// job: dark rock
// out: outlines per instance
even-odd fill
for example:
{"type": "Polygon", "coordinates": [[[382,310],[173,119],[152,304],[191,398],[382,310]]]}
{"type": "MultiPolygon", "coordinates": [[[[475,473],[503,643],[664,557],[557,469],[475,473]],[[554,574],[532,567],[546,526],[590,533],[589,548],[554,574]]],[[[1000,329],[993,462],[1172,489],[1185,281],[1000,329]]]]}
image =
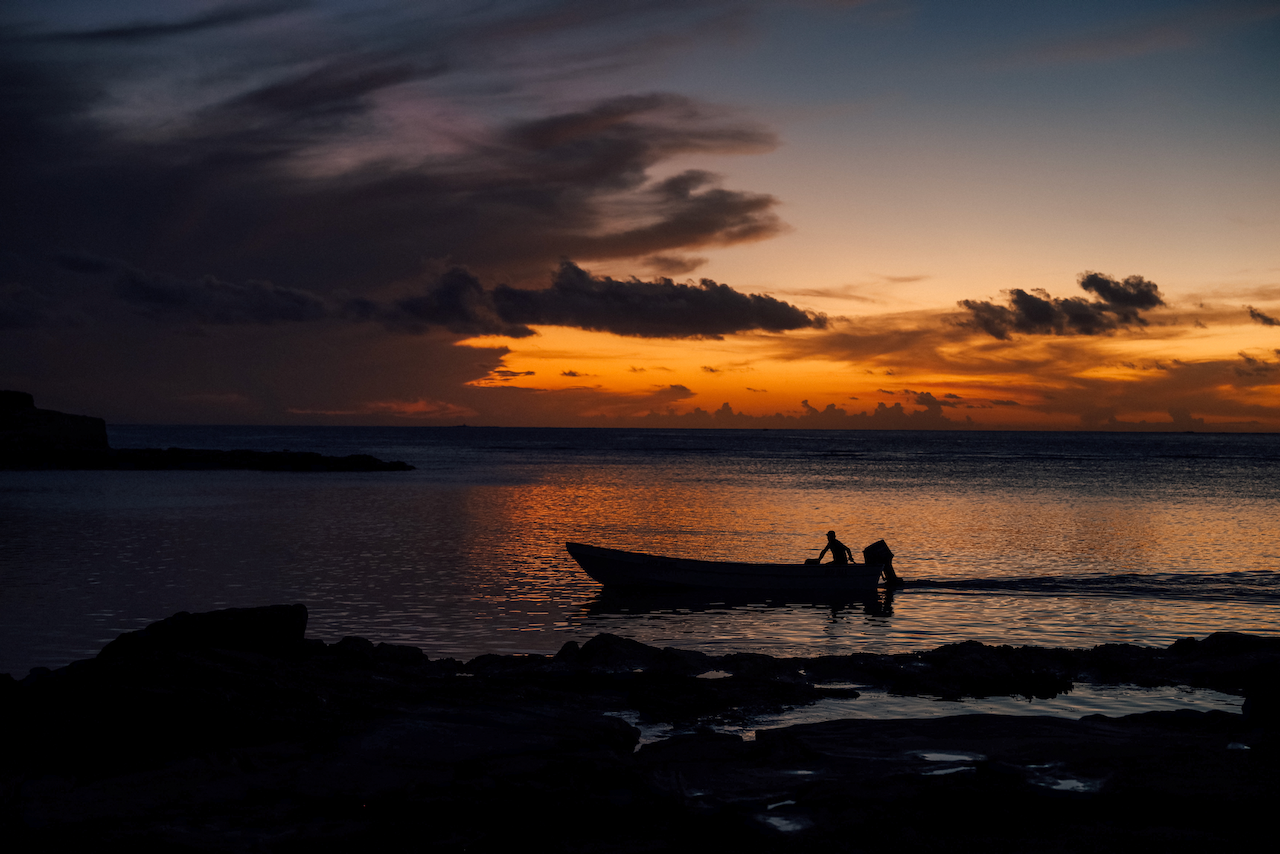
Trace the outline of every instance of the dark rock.
{"type": "Polygon", "coordinates": [[[800,667],[795,661],[775,658],[764,654],[744,653],[736,653],[722,656],[717,662],[718,668],[738,676],[789,682],[809,682],[800,673],[800,667]]]}
{"type": "Polygon", "coordinates": [[[930,652],[917,654],[916,658],[923,667],[903,669],[895,675],[890,690],[901,693],[934,695],[947,698],[999,696],[1008,695],[1048,698],[1070,691],[1074,669],[1069,656],[1058,655],[1057,651],[1036,647],[992,647],[974,641],[941,646],[930,652]]]}
{"type": "Polygon", "coordinates": [[[579,664],[580,660],[581,647],[579,643],[575,641],[567,641],[560,649],[553,658],[553,662],[565,666],[575,666],[579,664]]]}
{"type": "Polygon", "coordinates": [[[45,463],[64,455],[74,456],[104,452],[109,448],[105,422],[103,419],[64,413],[36,408],[33,396],[24,392],[0,391],[0,468],[45,468],[45,463]]]}
{"type": "Polygon", "coordinates": [[[530,677],[541,673],[546,669],[549,659],[540,655],[508,655],[487,654],[476,657],[465,664],[464,670],[469,673],[493,677],[515,676],[530,677]]]}
{"type": "Polygon", "coordinates": [[[0,390],[0,417],[4,417],[27,410],[35,409],[34,396],[29,393],[10,390],[0,390]]]}
{"type": "Polygon", "coordinates": [[[886,685],[894,681],[903,669],[908,667],[921,668],[925,666],[911,657],[860,653],[847,655],[829,655],[803,659],[802,666],[808,678],[816,682],[863,682],[867,684],[886,685]]]}
{"type": "Polygon", "coordinates": [[[301,604],[245,608],[236,608],[196,614],[181,612],[167,619],[151,624],[139,631],[127,633],[107,644],[99,654],[100,659],[109,660],[168,651],[210,649],[236,650],[274,656],[291,655],[301,651],[307,620],[307,609],[301,604]]]}
{"type": "MultiPolygon", "coordinates": [[[[659,771],[674,765],[683,768],[696,763],[703,774],[708,773],[710,764],[719,764],[724,769],[740,770],[739,764],[747,758],[752,749],[739,735],[719,732],[703,728],[694,732],[677,734],[662,740],[642,745],[637,752],[637,761],[652,771],[659,771]]],[[[690,794],[686,789],[679,794],[686,797],[690,794]]]]}
{"type": "Polygon", "coordinates": [[[1211,657],[1218,658],[1280,653],[1280,638],[1265,637],[1238,632],[1216,632],[1201,640],[1190,638],[1181,639],[1170,645],[1169,651],[1175,655],[1187,657],[1211,657]]]}
{"type": "MultiPolygon", "coordinates": [[[[963,689],[1026,686],[1024,670],[1058,676],[1100,666],[1094,651],[953,645],[923,654],[776,660],[763,656],[699,656],[604,635],[555,656],[481,656],[465,664],[430,660],[416,648],[349,637],[333,644],[301,639],[296,612],[290,630],[258,630],[259,608],[250,613],[181,614],[118,639],[98,657],[16,682],[0,680],[0,804],[7,850],[107,849],[233,851],[505,851],[534,846],[598,854],[689,849],[837,853],[857,848],[964,851],[1202,851],[1245,846],[1265,828],[1277,793],[1276,740],[1265,727],[1265,690],[1250,694],[1251,716],[1183,711],[1080,720],[974,715],[916,720],[846,720],[758,731],[754,741],[709,730],[708,723],[743,722],[744,709],[805,703],[823,695],[809,680],[834,675],[876,685],[916,679],[963,689]],[[618,715],[638,713],[684,731],[636,750],[639,733],[618,715]]],[[[1247,661],[1255,670],[1270,661],[1267,644],[1235,640],[1183,652],[1103,650],[1101,661],[1117,676],[1146,662],[1165,678],[1204,673],[1209,661],[1247,661]]]]}
{"type": "Polygon", "coordinates": [[[1090,681],[1106,684],[1133,684],[1145,687],[1154,687],[1171,684],[1170,677],[1166,676],[1165,653],[1161,650],[1125,644],[1103,644],[1083,652],[1080,664],[1082,676],[1090,681]]]}
{"type": "Polygon", "coordinates": [[[377,644],[374,651],[375,657],[379,662],[386,663],[401,667],[418,667],[426,664],[430,661],[420,648],[415,646],[390,644],[385,642],[377,644]]]}
{"type": "Polygon", "coordinates": [[[657,662],[653,667],[660,672],[688,676],[696,676],[717,668],[721,660],[702,652],[693,650],[684,650],[671,647],[664,647],[657,662]]]}
{"type": "Polygon", "coordinates": [[[1217,632],[1200,641],[1189,638],[1177,641],[1169,647],[1164,666],[1166,671],[1175,682],[1213,688],[1227,693],[1262,696],[1280,680],[1280,639],[1235,632],[1217,632]]]}
{"type": "Polygon", "coordinates": [[[606,633],[602,633],[588,640],[578,651],[572,660],[579,666],[612,672],[621,672],[646,669],[658,666],[662,657],[661,650],[646,645],[638,641],[606,633]]]}
{"type": "Polygon", "coordinates": [[[1242,712],[1246,721],[1252,726],[1280,732],[1280,670],[1273,670],[1267,678],[1258,680],[1247,692],[1242,708],[1242,712]]]}

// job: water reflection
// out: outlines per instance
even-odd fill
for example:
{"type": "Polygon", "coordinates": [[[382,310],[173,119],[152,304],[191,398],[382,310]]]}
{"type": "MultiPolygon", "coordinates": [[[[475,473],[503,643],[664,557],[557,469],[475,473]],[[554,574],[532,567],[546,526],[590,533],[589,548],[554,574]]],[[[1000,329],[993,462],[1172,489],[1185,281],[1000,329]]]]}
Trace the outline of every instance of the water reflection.
{"type": "MultiPolygon", "coordinates": [[[[1222,629],[1280,634],[1280,585],[1275,585],[1276,462],[1252,439],[1219,458],[1194,457],[1214,445],[1161,439],[1162,458],[1134,439],[1110,455],[1084,441],[1051,439],[800,434],[783,436],[608,431],[525,442],[513,430],[493,440],[469,437],[467,446],[434,444],[442,433],[376,433],[366,446],[337,431],[330,453],[367,449],[419,465],[418,471],[395,475],[210,472],[0,472],[0,671],[59,665],[91,654],[116,635],[177,612],[300,600],[311,608],[310,635],[332,641],[351,634],[421,646],[432,656],[555,651],[564,643],[607,631],[659,645],[794,655],[922,649],[953,641],[1084,646],[1113,641],[1161,644],[1222,629]],[[882,537],[894,548],[898,572],[916,584],[892,599],[850,603],[783,600],[616,604],[563,551],[566,540],[705,559],[798,562],[814,554],[832,527],[856,550],[882,537]]],[[[307,436],[281,428],[261,441],[299,449],[307,436]]],[[[207,441],[158,440],[154,444],[246,447],[247,443],[207,441]]]]}
{"type": "Polygon", "coordinates": [[[883,589],[865,597],[847,598],[833,598],[820,593],[791,593],[778,598],[770,594],[750,591],[733,591],[712,594],[697,590],[679,591],[628,591],[624,593],[602,589],[600,593],[583,605],[583,614],[588,618],[675,614],[694,614],[731,611],[737,609],[778,609],[785,612],[797,609],[827,611],[833,624],[855,614],[878,618],[892,617],[895,590],[883,589]]]}

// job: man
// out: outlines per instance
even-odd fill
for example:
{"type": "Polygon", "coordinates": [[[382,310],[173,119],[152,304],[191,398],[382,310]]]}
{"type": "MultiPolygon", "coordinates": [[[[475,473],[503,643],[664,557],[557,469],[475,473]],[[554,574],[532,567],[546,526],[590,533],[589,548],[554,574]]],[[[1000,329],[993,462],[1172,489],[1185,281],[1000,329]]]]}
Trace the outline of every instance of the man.
{"type": "Polygon", "coordinates": [[[818,562],[820,562],[829,549],[835,564],[844,564],[851,563],[853,559],[852,551],[837,539],[834,531],[828,531],[827,536],[828,540],[827,545],[823,548],[818,557],[818,562]]]}

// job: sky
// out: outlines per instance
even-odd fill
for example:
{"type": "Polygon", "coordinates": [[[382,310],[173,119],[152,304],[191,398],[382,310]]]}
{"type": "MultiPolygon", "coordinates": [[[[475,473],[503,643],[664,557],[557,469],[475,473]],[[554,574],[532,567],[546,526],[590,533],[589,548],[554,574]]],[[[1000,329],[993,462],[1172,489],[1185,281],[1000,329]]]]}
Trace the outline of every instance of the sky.
{"type": "Polygon", "coordinates": [[[1280,0],[1127,0],[1025,3],[972,0],[438,0],[236,0],[5,0],[0,26],[0,387],[32,392],[40,407],[100,416],[112,423],[325,424],[795,428],[1280,431],[1280,0]]]}

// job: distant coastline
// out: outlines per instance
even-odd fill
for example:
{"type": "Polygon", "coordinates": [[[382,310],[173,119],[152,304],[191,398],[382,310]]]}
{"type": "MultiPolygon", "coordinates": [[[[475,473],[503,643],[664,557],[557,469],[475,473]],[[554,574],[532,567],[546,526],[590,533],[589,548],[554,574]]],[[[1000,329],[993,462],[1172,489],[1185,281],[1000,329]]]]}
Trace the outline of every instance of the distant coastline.
{"type": "Polygon", "coordinates": [[[106,425],[104,419],[36,408],[33,395],[25,392],[6,390],[0,392],[0,470],[236,470],[314,472],[412,471],[413,466],[401,461],[386,462],[367,454],[356,454],[340,457],[295,451],[214,450],[178,448],[112,448],[108,441],[106,425]]]}

